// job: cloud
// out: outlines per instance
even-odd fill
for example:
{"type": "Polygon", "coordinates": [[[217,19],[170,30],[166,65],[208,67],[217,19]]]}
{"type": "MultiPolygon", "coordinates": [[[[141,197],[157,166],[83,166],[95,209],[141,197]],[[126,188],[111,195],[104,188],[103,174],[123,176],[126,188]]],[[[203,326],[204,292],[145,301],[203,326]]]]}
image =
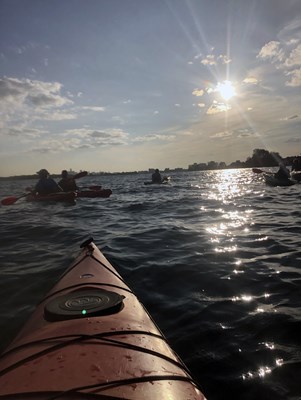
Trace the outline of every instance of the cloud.
{"type": "Polygon", "coordinates": [[[250,84],[254,84],[254,85],[258,83],[258,79],[256,77],[252,76],[250,76],[246,77],[243,81],[243,83],[250,84]]]}
{"type": "MultiPolygon", "coordinates": [[[[285,85],[291,87],[297,87],[301,86],[301,44],[300,42],[301,38],[287,37],[288,32],[286,32],[285,41],[280,42],[278,41],[271,41],[265,44],[262,48],[256,58],[263,59],[269,61],[276,66],[276,70],[281,71],[285,77],[289,77],[289,80],[285,80],[285,85]]],[[[296,26],[301,26],[301,22],[296,26]]]]}
{"type": "Polygon", "coordinates": [[[105,111],[105,107],[95,106],[83,106],[82,109],[90,111],[101,112],[105,111]]]}
{"type": "Polygon", "coordinates": [[[93,147],[96,147],[100,145],[106,146],[115,145],[126,145],[128,141],[129,134],[121,129],[111,129],[99,130],[88,128],[82,128],[78,129],[66,130],[62,135],[69,138],[79,138],[83,142],[87,143],[93,147]]]}
{"type": "Polygon", "coordinates": [[[296,114],[288,117],[282,118],[279,120],[285,121],[297,119],[299,118],[299,115],[296,114]]]}
{"type": "Polygon", "coordinates": [[[232,132],[226,131],[221,131],[223,132],[219,132],[214,134],[209,137],[211,138],[227,138],[231,136],[232,136],[232,132]]]}
{"type": "Polygon", "coordinates": [[[301,143],[301,138],[291,138],[287,140],[286,139],[285,143],[299,143],[297,144],[301,143]]]}
{"type": "Polygon", "coordinates": [[[60,110],[55,111],[51,111],[51,112],[47,110],[46,112],[44,111],[43,113],[42,111],[34,118],[40,120],[55,121],[72,120],[77,119],[77,115],[76,113],[60,111],[60,110]]]}
{"type": "Polygon", "coordinates": [[[154,134],[150,134],[143,136],[141,136],[137,137],[132,140],[134,142],[142,142],[159,141],[170,141],[174,139],[175,139],[176,135],[172,134],[162,134],[152,133],[154,134]]]}
{"type": "Polygon", "coordinates": [[[291,78],[290,80],[285,82],[286,86],[297,87],[301,86],[301,68],[288,72],[286,72],[286,76],[290,76],[291,78]]]}
{"type": "Polygon", "coordinates": [[[60,96],[51,94],[52,93],[37,93],[32,95],[28,94],[26,97],[26,101],[27,100],[30,102],[35,106],[42,107],[60,107],[67,104],[72,104],[72,102],[66,98],[64,98],[60,96]]]}
{"type": "Polygon", "coordinates": [[[204,95],[204,90],[200,89],[193,89],[195,90],[191,93],[195,96],[200,97],[204,95]]]}
{"type": "Polygon", "coordinates": [[[285,61],[285,66],[288,67],[299,65],[301,65],[301,44],[298,45],[298,46],[293,49],[290,53],[288,57],[285,61]]]}
{"type": "Polygon", "coordinates": [[[217,64],[217,60],[216,62],[215,57],[214,55],[207,55],[206,58],[205,58],[201,60],[201,64],[208,66],[206,65],[212,66],[217,64]]]}
{"type": "Polygon", "coordinates": [[[9,104],[10,107],[15,107],[27,105],[32,105],[40,107],[60,107],[69,104],[73,104],[73,102],[60,94],[62,86],[59,82],[45,82],[33,80],[12,78],[5,77],[0,80],[0,104],[5,107],[9,104]]]}
{"type": "Polygon", "coordinates": [[[207,54],[206,57],[201,60],[201,64],[205,65],[206,66],[211,66],[219,64],[229,64],[232,60],[226,55],[222,55],[216,56],[213,54],[207,54]]]}
{"type": "Polygon", "coordinates": [[[44,130],[36,129],[32,129],[19,127],[15,127],[13,128],[9,128],[4,130],[4,134],[9,135],[7,136],[23,137],[25,136],[35,138],[40,136],[47,132],[44,130]]]}
{"type": "Polygon", "coordinates": [[[29,150],[29,152],[32,152],[42,154],[57,153],[73,151],[82,147],[82,144],[80,140],[76,138],[71,138],[65,139],[59,138],[61,139],[57,139],[43,140],[41,141],[29,150]]]}
{"type": "Polygon", "coordinates": [[[219,60],[217,61],[221,61],[222,64],[228,64],[232,61],[228,56],[224,55],[219,55],[217,59],[219,60]]]}
{"type": "Polygon", "coordinates": [[[284,55],[283,51],[280,46],[280,42],[274,41],[270,41],[264,45],[257,56],[257,58],[268,59],[270,59],[276,61],[282,61],[284,57],[284,55]]]}
{"type": "Polygon", "coordinates": [[[240,128],[233,130],[233,134],[236,134],[239,138],[243,137],[247,137],[252,136],[256,133],[252,127],[247,127],[245,128],[240,128]]]}
{"type": "Polygon", "coordinates": [[[206,114],[211,115],[213,115],[218,113],[227,111],[231,109],[231,106],[228,104],[224,103],[220,103],[216,101],[214,101],[212,105],[209,108],[206,113],[206,114]]]}
{"type": "Polygon", "coordinates": [[[37,142],[36,140],[33,147],[28,151],[42,154],[68,152],[83,149],[90,149],[92,150],[102,146],[116,146],[127,145],[128,141],[128,133],[125,132],[119,129],[101,130],[95,130],[87,128],[66,130],[61,135],[51,139],[44,139],[37,142]]]}

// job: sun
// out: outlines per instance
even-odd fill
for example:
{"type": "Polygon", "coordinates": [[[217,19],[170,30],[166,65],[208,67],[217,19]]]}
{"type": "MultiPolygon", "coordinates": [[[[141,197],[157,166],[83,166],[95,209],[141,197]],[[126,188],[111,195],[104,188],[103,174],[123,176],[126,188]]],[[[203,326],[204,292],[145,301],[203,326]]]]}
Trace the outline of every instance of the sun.
{"type": "Polygon", "coordinates": [[[220,94],[223,99],[227,101],[228,100],[232,98],[236,94],[235,89],[231,81],[226,80],[221,83],[219,83],[217,84],[216,89],[220,94]]]}

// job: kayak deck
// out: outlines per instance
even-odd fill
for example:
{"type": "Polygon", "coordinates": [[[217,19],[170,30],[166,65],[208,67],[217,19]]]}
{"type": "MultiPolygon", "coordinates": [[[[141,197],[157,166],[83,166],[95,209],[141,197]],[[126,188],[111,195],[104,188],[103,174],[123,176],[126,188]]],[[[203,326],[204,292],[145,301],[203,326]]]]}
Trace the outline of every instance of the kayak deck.
{"type": "Polygon", "coordinates": [[[127,399],[162,400],[166,399],[191,400],[205,399],[184,364],[169,346],[166,340],[145,309],[118,273],[98,249],[93,242],[87,241],[79,255],[54,287],[39,305],[31,318],[0,359],[0,398],[10,396],[14,398],[50,399],[59,398],[127,399]]]}

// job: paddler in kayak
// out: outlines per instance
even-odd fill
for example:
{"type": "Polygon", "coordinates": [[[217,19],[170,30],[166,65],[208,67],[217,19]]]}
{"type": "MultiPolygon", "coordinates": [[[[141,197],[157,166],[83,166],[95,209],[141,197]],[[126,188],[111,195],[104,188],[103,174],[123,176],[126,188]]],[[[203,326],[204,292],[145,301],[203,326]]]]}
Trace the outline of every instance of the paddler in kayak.
{"type": "Polygon", "coordinates": [[[279,169],[274,175],[274,177],[282,181],[286,181],[289,180],[290,176],[290,172],[283,163],[279,165],[279,169]]]}
{"type": "Polygon", "coordinates": [[[294,171],[297,172],[297,171],[300,172],[301,170],[301,157],[298,157],[293,160],[292,165],[291,171],[294,172],[294,171]]]}
{"type": "Polygon", "coordinates": [[[75,191],[79,189],[76,184],[76,182],[74,178],[69,176],[67,170],[63,170],[61,174],[62,178],[58,183],[64,192],[75,191]]]}
{"type": "Polygon", "coordinates": [[[51,178],[49,173],[46,169],[42,169],[36,173],[39,175],[39,180],[35,186],[34,191],[37,192],[42,195],[50,194],[51,193],[62,192],[62,188],[51,178]]]}
{"type": "Polygon", "coordinates": [[[160,173],[158,169],[156,169],[154,173],[152,175],[152,183],[162,183],[162,178],[160,173]]]}

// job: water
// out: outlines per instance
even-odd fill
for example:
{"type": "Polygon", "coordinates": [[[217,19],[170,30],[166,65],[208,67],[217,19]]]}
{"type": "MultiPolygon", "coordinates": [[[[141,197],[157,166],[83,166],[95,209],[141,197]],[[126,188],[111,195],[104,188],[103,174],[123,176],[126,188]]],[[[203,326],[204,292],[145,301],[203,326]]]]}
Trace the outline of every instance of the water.
{"type": "MultiPolygon", "coordinates": [[[[149,175],[113,175],[102,177],[87,177],[77,182],[83,185],[99,184],[112,189],[113,193],[109,199],[79,199],[76,205],[28,203],[21,199],[13,205],[0,207],[2,231],[0,261],[0,326],[1,350],[5,347],[33,311],[37,303],[50,288],[78,252],[80,243],[90,236],[125,279],[149,311],[174,348],[187,365],[209,400],[230,399],[257,399],[290,400],[301,399],[301,303],[300,200],[301,186],[272,188],[265,185],[261,176],[246,170],[173,173],[170,185],[146,186],[142,183],[150,179],[149,175]]],[[[33,181],[1,181],[0,186],[1,198],[21,194],[33,181]]]]}

